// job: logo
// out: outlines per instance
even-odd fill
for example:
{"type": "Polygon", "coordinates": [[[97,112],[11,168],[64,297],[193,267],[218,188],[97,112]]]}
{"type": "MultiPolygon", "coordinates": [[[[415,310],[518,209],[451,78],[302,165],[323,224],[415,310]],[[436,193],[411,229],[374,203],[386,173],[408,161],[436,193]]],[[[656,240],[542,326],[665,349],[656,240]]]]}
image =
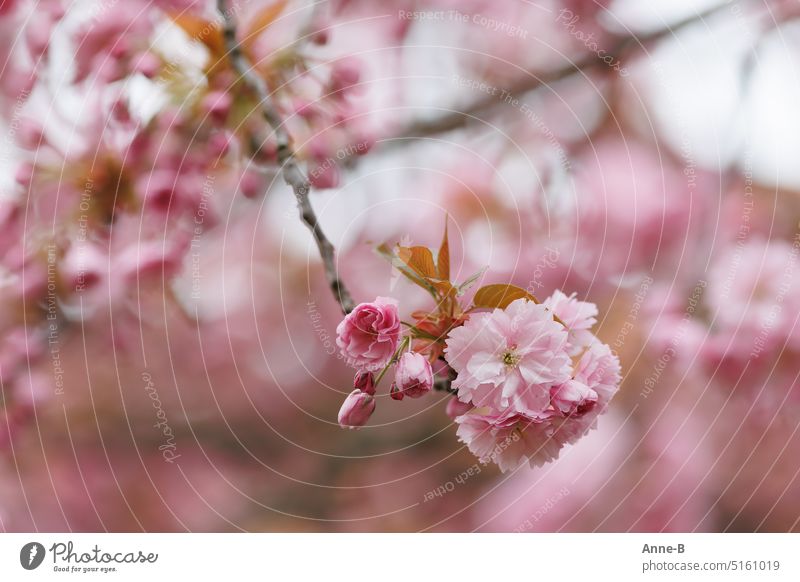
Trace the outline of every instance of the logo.
{"type": "Polygon", "coordinates": [[[20,562],[23,568],[27,570],[33,570],[40,566],[44,559],[46,552],[44,546],[37,542],[29,542],[23,546],[20,552],[20,562]]]}

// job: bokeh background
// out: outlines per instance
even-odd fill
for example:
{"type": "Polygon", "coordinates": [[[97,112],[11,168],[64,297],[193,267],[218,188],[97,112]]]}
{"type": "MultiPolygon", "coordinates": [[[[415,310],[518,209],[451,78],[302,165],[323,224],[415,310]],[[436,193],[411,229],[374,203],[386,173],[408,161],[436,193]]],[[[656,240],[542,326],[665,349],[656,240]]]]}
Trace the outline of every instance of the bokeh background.
{"type": "MultiPolygon", "coordinates": [[[[403,315],[428,306],[425,298],[373,251],[382,242],[437,246],[448,216],[455,280],[462,280],[488,266],[481,282],[513,282],[544,298],[557,288],[599,305],[598,333],[621,357],[624,379],[620,392],[596,429],[547,466],[505,474],[481,464],[456,439],[443,392],[418,400],[392,401],[384,384],[370,425],[358,431],[341,430],[335,418],[353,375],[335,353],[335,328],[341,318],[312,239],[297,217],[294,198],[274,170],[237,159],[216,174],[203,170],[187,189],[202,201],[188,215],[204,225],[171,263],[159,255],[154,277],[131,276],[124,252],[104,253],[86,291],[48,301],[47,283],[67,279],[80,211],[87,160],[96,186],[111,174],[135,181],[165,160],[207,155],[216,132],[186,131],[177,116],[208,118],[191,104],[210,93],[208,45],[193,39],[170,15],[187,9],[212,20],[215,8],[202,2],[3,2],[0,40],[3,130],[0,253],[0,366],[3,402],[0,420],[0,531],[799,531],[800,527],[800,69],[800,4],[794,0],[562,0],[425,0],[288,2],[252,48],[253,59],[273,67],[299,41],[313,75],[345,56],[351,85],[337,115],[303,115],[298,89],[287,122],[309,171],[319,171],[311,201],[335,246],[341,273],[358,302],[387,294],[399,299],[403,315]],[[129,119],[163,126],[143,161],[118,149],[121,95],[129,119]],[[107,75],[108,62],[138,42],[157,48],[160,78],[139,63],[107,75]],[[244,197],[256,174],[265,192],[244,197]],[[47,314],[58,311],[56,330],[49,336],[47,314]]],[[[113,224],[117,236],[140,242],[154,219],[139,208],[113,224]]],[[[253,0],[235,5],[240,23],[251,21],[270,2],[253,0]]],[[[147,242],[173,243],[177,227],[166,220],[147,242]]],[[[286,78],[290,93],[305,79],[286,78]]]]}

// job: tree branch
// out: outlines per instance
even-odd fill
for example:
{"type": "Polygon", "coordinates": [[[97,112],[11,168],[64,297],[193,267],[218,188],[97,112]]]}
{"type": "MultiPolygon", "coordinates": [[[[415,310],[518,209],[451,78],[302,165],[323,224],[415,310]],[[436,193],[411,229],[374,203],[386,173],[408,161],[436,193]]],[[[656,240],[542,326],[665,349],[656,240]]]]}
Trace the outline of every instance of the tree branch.
{"type": "MultiPolygon", "coordinates": [[[[398,132],[382,142],[384,146],[402,145],[405,141],[443,133],[464,127],[471,122],[479,119],[502,103],[495,95],[486,94],[461,110],[449,112],[431,120],[412,122],[398,132]]],[[[558,69],[538,75],[532,73],[519,79],[506,90],[504,95],[520,96],[606,63],[595,54],[589,54],[558,69]]],[[[667,27],[642,36],[632,34],[621,37],[606,54],[622,61],[621,56],[633,45],[643,48],[667,37],[689,26],[730,8],[728,4],[722,3],[667,27]]]]}
{"type": "Polygon", "coordinates": [[[286,130],[282,120],[273,107],[268,88],[264,80],[255,73],[252,65],[238,43],[234,16],[226,0],[217,0],[217,8],[223,18],[223,34],[228,57],[234,70],[238,73],[244,83],[259,99],[262,115],[274,132],[277,146],[277,157],[285,183],[291,187],[297,202],[301,219],[311,232],[319,250],[329,285],[344,314],[349,313],[354,307],[354,302],[338,273],[335,258],[335,249],[323,231],[309,199],[310,184],[297,162],[293,148],[291,137],[286,130]]]}

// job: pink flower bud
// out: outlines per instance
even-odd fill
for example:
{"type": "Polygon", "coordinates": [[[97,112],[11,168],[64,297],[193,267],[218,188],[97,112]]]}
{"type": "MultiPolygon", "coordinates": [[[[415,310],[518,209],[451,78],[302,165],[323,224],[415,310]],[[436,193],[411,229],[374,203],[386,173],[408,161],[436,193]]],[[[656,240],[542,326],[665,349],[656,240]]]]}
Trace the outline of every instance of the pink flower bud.
{"type": "Polygon", "coordinates": [[[316,166],[309,171],[309,181],[314,188],[321,189],[325,189],[336,188],[340,183],[338,166],[328,160],[321,165],[316,166]]]}
{"type": "Polygon", "coordinates": [[[398,387],[396,383],[393,383],[390,389],[390,394],[391,398],[398,401],[404,399],[404,394],[398,387]]]}
{"type": "Polygon", "coordinates": [[[396,372],[395,381],[400,390],[403,394],[413,398],[417,398],[422,396],[431,390],[433,385],[433,373],[429,361],[421,354],[414,352],[406,352],[401,357],[398,363],[396,372]]]}
{"type": "Polygon", "coordinates": [[[168,279],[176,275],[180,270],[186,250],[186,243],[176,238],[174,241],[150,241],[133,244],[119,255],[115,263],[127,283],[134,284],[138,279],[152,277],[157,278],[162,276],[168,279]]]}
{"type": "Polygon", "coordinates": [[[115,100],[111,106],[110,111],[112,118],[119,123],[126,124],[131,121],[131,113],[127,102],[122,98],[120,98],[115,100]]]}
{"type": "Polygon", "coordinates": [[[18,167],[15,174],[15,181],[20,185],[26,188],[29,188],[32,182],[35,171],[35,167],[31,162],[23,161],[18,167]]]}
{"type": "Polygon", "coordinates": [[[0,228],[3,231],[10,231],[18,225],[21,213],[20,204],[15,200],[7,199],[0,197],[0,228]]]}
{"type": "Polygon", "coordinates": [[[357,389],[350,393],[343,403],[338,415],[338,423],[344,428],[355,429],[364,425],[373,413],[375,409],[376,403],[373,396],[357,389]]]}
{"type": "Polygon", "coordinates": [[[361,63],[356,57],[346,57],[336,61],[332,66],[331,70],[330,83],[332,91],[342,91],[349,88],[358,83],[361,77],[361,63]]]}
{"type": "Polygon", "coordinates": [[[309,120],[313,119],[319,115],[320,111],[315,105],[315,104],[304,99],[296,99],[293,104],[293,107],[295,114],[305,119],[309,120]]]}
{"type": "Polygon", "coordinates": [[[153,79],[160,71],[162,63],[160,58],[154,53],[147,51],[134,58],[134,70],[149,79],[153,79]]]}
{"type": "Polygon", "coordinates": [[[25,29],[25,38],[30,55],[35,59],[39,59],[46,53],[48,48],[52,31],[52,23],[49,18],[45,17],[44,21],[36,25],[28,26],[25,29]]]}
{"type": "Polygon", "coordinates": [[[46,372],[39,370],[31,370],[30,373],[25,373],[21,374],[14,386],[14,401],[16,405],[26,410],[31,411],[37,404],[48,400],[53,391],[53,383],[52,376],[46,372]]]}
{"type": "Polygon", "coordinates": [[[308,140],[304,147],[309,156],[318,162],[323,162],[334,156],[335,154],[331,145],[330,141],[325,134],[319,134],[308,140]]]}
{"type": "Polygon", "coordinates": [[[362,132],[354,143],[350,147],[351,151],[355,152],[355,155],[359,156],[363,156],[370,152],[375,143],[376,140],[374,135],[366,132],[362,132]]]}
{"type": "Polygon", "coordinates": [[[571,379],[564,383],[551,389],[551,402],[554,408],[567,416],[580,416],[588,412],[594,407],[597,402],[598,396],[596,392],[581,382],[571,379]]]}
{"type": "Polygon", "coordinates": [[[361,371],[356,373],[354,380],[354,388],[358,389],[370,395],[374,395],[376,391],[374,374],[370,372],[365,372],[361,371]]]}
{"type": "Polygon", "coordinates": [[[446,413],[448,417],[454,420],[458,417],[463,415],[470,411],[474,406],[470,403],[461,402],[458,398],[454,396],[448,402],[446,408],[446,413]]]}
{"type": "Polygon", "coordinates": [[[254,169],[248,169],[242,174],[239,185],[239,189],[246,198],[253,199],[261,196],[267,191],[267,185],[263,175],[258,171],[254,169]]]}
{"type": "Polygon", "coordinates": [[[233,137],[226,132],[218,132],[211,135],[207,143],[209,152],[210,155],[215,158],[225,156],[230,150],[232,143],[233,137]]]}
{"type": "Polygon", "coordinates": [[[42,145],[46,143],[43,126],[37,121],[28,117],[24,117],[20,119],[17,131],[17,141],[20,146],[28,150],[34,150],[42,145]]]}
{"type": "Polygon", "coordinates": [[[123,59],[127,57],[130,52],[130,45],[129,41],[124,38],[119,37],[108,49],[108,53],[112,59],[123,59]]]}
{"type": "Polygon", "coordinates": [[[151,174],[143,176],[139,181],[139,186],[144,198],[146,204],[146,208],[162,212],[167,212],[171,206],[176,205],[181,201],[180,190],[180,177],[174,172],[170,170],[155,170],[151,174]]]}
{"type": "Polygon", "coordinates": [[[75,292],[82,292],[97,288],[107,277],[108,273],[109,259],[107,252],[93,243],[84,241],[73,243],[62,258],[60,273],[69,290],[75,292]]]}
{"type": "Polygon", "coordinates": [[[4,382],[11,382],[24,368],[26,364],[42,355],[43,349],[39,339],[31,331],[19,326],[5,332],[5,337],[0,343],[0,379],[4,382]]]}
{"type": "Polygon", "coordinates": [[[217,124],[221,124],[225,122],[230,111],[233,101],[230,93],[219,91],[211,91],[203,98],[202,105],[203,109],[207,114],[211,121],[217,124]]]}
{"type": "Polygon", "coordinates": [[[325,45],[329,42],[330,38],[329,22],[320,22],[315,25],[318,28],[312,32],[310,36],[311,42],[319,46],[325,45]]]}

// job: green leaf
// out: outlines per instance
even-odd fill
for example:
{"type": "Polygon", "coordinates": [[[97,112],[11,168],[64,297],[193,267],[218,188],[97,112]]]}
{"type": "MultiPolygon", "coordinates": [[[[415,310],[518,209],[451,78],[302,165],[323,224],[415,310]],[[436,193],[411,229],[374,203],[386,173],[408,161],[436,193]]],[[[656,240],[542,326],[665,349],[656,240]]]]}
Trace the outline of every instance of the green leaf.
{"type": "Polygon", "coordinates": [[[495,309],[493,308],[505,309],[509,304],[518,299],[526,299],[535,303],[539,303],[535,296],[523,289],[514,285],[498,284],[493,284],[482,287],[477,291],[473,300],[474,307],[495,309]]]}
{"type": "Polygon", "coordinates": [[[488,266],[481,269],[458,286],[457,291],[457,295],[461,296],[479,280],[488,269],[488,266]]]}

